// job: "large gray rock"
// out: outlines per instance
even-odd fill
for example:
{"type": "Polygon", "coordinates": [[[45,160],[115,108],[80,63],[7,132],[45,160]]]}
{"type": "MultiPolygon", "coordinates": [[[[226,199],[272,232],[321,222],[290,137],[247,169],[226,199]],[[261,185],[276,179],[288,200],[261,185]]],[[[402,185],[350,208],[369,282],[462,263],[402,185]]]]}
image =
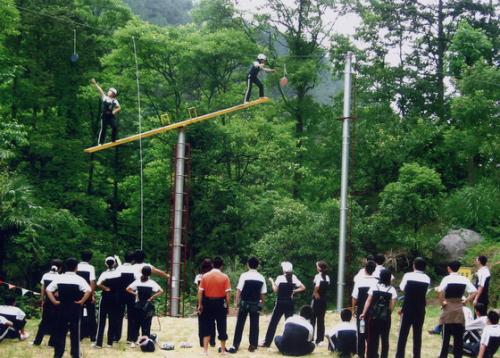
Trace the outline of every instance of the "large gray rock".
{"type": "Polygon", "coordinates": [[[442,238],[437,245],[435,251],[435,259],[441,263],[446,263],[453,260],[459,260],[463,258],[467,249],[479,243],[483,238],[476,232],[466,229],[461,229],[457,230],[452,230],[447,233],[447,235],[442,238]]]}

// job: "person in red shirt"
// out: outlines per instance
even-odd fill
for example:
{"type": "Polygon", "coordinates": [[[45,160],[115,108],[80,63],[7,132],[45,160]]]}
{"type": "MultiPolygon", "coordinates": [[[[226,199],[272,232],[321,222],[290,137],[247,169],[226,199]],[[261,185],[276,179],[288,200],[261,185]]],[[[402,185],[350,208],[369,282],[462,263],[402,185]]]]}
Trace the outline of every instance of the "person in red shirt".
{"type": "Polygon", "coordinates": [[[208,356],[208,348],[210,337],[215,323],[217,324],[218,338],[221,342],[220,352],[226,353],[225,343],[228,337],[227,332],[227,314],[229,313],[230,301],[230,295],[231,287],[229,277],[225,274],[221,272],[223,265],[223,261],[219,256],[213,259],[213,269],[202,276],[200,283],[198,293],[198,311],[200,316],[201,326],[201,334],[203,337],[203,353],[208,356]]]}

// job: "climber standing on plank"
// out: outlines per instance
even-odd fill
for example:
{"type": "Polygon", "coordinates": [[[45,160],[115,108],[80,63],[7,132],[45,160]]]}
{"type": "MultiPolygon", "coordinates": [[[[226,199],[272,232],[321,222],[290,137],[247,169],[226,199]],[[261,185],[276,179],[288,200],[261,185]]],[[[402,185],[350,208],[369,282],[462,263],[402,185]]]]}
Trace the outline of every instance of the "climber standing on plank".
{"type": "Polygon", "coordinates": [[[252,64],[249,70],[247,77],[247,88],[245,96],[244,103],[248,102],[251,96],[252,84],[256,84],[259,89],[259,97],[264,97],[264,87],[262,83],[258,78],[258,73],[262,70],[266,72],[273,72],[276,70],[264,66],[267,60],[267,56],[263,54],[259,54],[256,61],[252,64]]]}
{"type": "Polygon", "coordinates": [[[117,90],[111,86],[108,91],[106,95],[103,90],[97,83],[95,79],[92,79],[91,82],[96,88],[98,91],[102,100],[101,126],[98,139],[98,144],[101,145],[105,142],[106,132],[108,126],[111,126],[112,132],[112,142],[116,141],[118,132],[116,115],[121,109],[119,102],[116,99],[117,94],[117,90]]]}

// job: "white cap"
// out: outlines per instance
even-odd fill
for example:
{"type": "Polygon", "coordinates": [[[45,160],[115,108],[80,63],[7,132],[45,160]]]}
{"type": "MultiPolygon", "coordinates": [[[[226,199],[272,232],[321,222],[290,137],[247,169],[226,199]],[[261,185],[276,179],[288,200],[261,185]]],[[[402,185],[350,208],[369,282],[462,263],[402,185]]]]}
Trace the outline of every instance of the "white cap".
{"type": "Polygon", "coordinates": [[[284,273],[288,273],[293,272],[293,267],[292,263],[288,262],[282,262],[281,265],[282,269],[284,273]]]}
{"type": "Polygon", "coordinates": [[[265,60],[263,61],[267,60],[267,59],[266,55],[261,53],[262,54],[258,54],[257,59],[260,60],[265,60]]]}
{"type": "Polygon", "coordinates": [[[116,262],[116,259],[112,256],[108,256],[110,257],[106,257],[105,262],[111,261],[116,262]]]}
{"type": "Polygon", "coordinates": [[[117,90],[114,88],[113,87],[109,88],[110,93],[111,92],[114,93],[115,97],[117,94],[117,90]]]}

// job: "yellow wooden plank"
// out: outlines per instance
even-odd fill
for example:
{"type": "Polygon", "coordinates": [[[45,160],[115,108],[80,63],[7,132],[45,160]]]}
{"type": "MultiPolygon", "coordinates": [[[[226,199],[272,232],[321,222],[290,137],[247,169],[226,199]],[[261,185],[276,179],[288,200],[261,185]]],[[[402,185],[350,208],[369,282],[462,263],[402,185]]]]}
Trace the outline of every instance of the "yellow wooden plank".
{"type": "Polygon", "coordinates": [[[241,110],[270,101],[269,97],[264,97],[256,100],[207,114],[175,123],[169,125],[144,132],[142,134],[138,134],[116,140],[115,142],[111,142],[88,148],[84,150],[87,153],[92,153],[114,147],[127,143],[169,131],[179,128],[188,126],[192,124],[200,122],[223,115],[241,110]]]}

